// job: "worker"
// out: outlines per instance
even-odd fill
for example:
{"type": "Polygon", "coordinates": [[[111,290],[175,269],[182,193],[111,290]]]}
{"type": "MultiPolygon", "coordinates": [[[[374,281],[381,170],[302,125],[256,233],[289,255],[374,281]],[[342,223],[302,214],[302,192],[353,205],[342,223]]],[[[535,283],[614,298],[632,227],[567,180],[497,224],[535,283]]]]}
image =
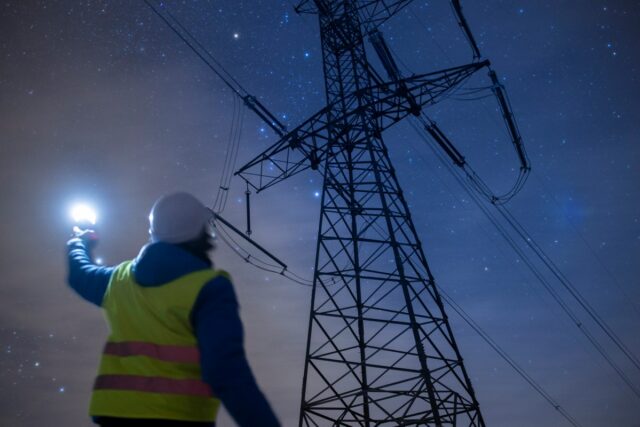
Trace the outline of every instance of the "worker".
{"type": "Polygon", "coordinates": [[[95,231],[75,229],[75,236],[68,242],[69,284],[82,298],[104,309],[110,333],[103,351],[90,403],[90,413],[95,423],[104,426],[151,426],[155,427],[214,426],[221,402],[240,427],[279,427],[279,422],[256,382],[247,361],[243,346],[243,331],[233,286],[228,272],[213,269],[208,254],[214,247],[213,235],[209,227],[210,211],[191,194],[179,192],[164,196],[155,203],[150,214],[150,243],[143,247],[137,257],[114,267],[95,265],[91,252],[97,241],[95,231]]]}

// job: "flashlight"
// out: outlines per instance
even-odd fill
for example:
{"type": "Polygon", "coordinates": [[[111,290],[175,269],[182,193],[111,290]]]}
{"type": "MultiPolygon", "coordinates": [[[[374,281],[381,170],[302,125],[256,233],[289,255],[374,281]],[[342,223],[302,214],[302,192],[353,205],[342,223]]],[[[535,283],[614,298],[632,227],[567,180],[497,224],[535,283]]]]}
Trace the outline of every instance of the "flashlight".
{"type": "Polygon", "coordinates": [[[92,226],[96,224],[97,217],[96,213],[94,209],[88,205],[84,204],[78,204],[73,206],[71,210],[71,216],[74,221],[76,225],[88,225],[92,226]]]}
{"type": "Polygon", "coordinates": [[[74,223],[73,232],[76,237],[86,236],[90,240],[96,241],[98,237],[94,230],[97,219],[96,211],[90,206],[86,204],[77,204],[72,207],[70,213],[74,223]]]}

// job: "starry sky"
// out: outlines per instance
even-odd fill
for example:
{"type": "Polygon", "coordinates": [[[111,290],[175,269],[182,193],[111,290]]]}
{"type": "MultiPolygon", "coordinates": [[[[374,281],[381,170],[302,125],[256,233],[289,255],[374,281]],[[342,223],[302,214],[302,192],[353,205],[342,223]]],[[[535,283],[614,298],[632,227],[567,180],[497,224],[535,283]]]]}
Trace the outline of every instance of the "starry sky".
{"type": "MultiPolygon", "coordinates": [[[[70,232],[69,205],[85,200],[97,206],[101,243],[96,253],[109,265],[135,256],[147,239],[147,215],[153,201],[162,194],[181,189],[192,192],[211,206],[218,190],[237,100],[218,78],[140,1],[0,1],[0,188],[2,204],[2,244],[0,296],[0,424],[16,426],[51,425],[88,426],[87,403],[106,329],[100,310],[80,300],[67,286],[64,244],[70,232]]],[[[526,186],[507,206],[633,353],[640,354],[640,290],[638,286],[640,251],[640,55],[640,1],[488,0],[464,2],[466,16],[485,57],[490,58],[508,92],[534,169],[526,186]]],[[[436,281],[582,426],[640,426],[639,400],[594,350],[410,126],[400,123],[384,135],[436,281]]],[[[294,127],[325,104],[317,17],[295,14],[293,1],[186,0],[165,2],[172,11],[248,91],[256,96],[287,125],[294,127]]],[[[213,255],[214,262],[233,274],[245,324],[247,353],[257,378],[284,425],[297,424],[310,289],[249,266],[222,243],[213,255]]],[[[253,237],[286,262],[300,276],[311,278],[322,182],[317,174],[310,170],[252,198],[253,237]]],[[[454,313],[449,317],[488,426],[560,426],[569,425],[454,313]]],[[[470,62],[471,52],[445,0],[417,0],[381,28],[407,76],[470,62]]],[[[499,192],[514,178],[517,162],[492,99],[464,101],[453,98],[428,110],[486,181],[499,192]]],[[[276,136],[249,111],[244,112],[237,167],[276,141],[276,136]]],[[[562,294],[637,388],[640,374],[591,323],[571,298],[562,294]]],[[[224,216],[244,230],[244,186],[234,178],[224,216]]],[[[224,412],[219,425],[233,425],[224,412]]],[[[470,84],[487,85],[485,75],[470,84]]]]}

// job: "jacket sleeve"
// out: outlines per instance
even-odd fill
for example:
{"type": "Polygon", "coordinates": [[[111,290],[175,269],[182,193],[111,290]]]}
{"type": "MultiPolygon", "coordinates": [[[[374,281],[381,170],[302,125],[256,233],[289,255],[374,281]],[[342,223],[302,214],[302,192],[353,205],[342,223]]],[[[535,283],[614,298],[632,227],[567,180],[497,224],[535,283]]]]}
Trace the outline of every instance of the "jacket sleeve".
{"type": "Polygon", "coordinates": [[[246,358],[243,346],[243,329],[239,314],[237,299],[231,282],[227,278],[219,276],[207,284],[201,291],[192,312],[192,321],[198,342],[200,353],[203,380],[210,385],[215,395],[220,399],[231,416],[240,427],[278,427],[280,424],[265,397],[257,385],[246,358]]]}
{"type": "Polygon", "coordinates": [[[89,250],[84,242],[78,238],[73,238],[67,242],[68,260],[68,283],[74,291],[84,299],[100,307],[109,282],[115,267],[107,267],[94,264],[90,255],[89,250]]]}

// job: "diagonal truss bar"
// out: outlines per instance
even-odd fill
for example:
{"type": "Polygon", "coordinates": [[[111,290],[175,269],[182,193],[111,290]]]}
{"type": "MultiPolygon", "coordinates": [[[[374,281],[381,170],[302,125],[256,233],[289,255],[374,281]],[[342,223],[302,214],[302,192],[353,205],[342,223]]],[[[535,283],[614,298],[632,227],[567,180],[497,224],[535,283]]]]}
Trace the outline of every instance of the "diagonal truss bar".
{"type": "MultiPolygon", "coordinates": [[[[368,28],[376,28],[388,20],[406,6],[410,4],[413,0],[368,0],[359,2],[354,10],[360,15],[362,25],[368,28]]],[[[301,14],[322,14],[330,16],[336,16],[340,8],[339,2],[304,0],[297,4],[295,11],[301,14]]]]}
{"type": "MultiPolygon", "coordinates": [[[[270,147],[242,166],[236,173],[246,181],[258,192],[270,187],[286,179],[310,168],[315,170],[321,168],[327,155],[330,125],[336,134],[336,138],[341,138],[353,132],[360,114],[366,110],[375,111],[373,118],[376,122],[376,129],[381,132],[395,124],[414,111],[414,107],[407,103],[407,91],[420,108],[434,104],[459,86],[477,71],[489,65],[489,61],[483,61],[410,77],[393,82],[363,88],[346,95],[323,108],[270,147]],[[334,112],[338,106],[343,113],[337,116],[328,112],[334,112]],[[362,97],[367,94],[367,102],[362,103],[362,97]]],[[[369,137],[364,133],[349,136],[355,144],[369,137]]]]}

